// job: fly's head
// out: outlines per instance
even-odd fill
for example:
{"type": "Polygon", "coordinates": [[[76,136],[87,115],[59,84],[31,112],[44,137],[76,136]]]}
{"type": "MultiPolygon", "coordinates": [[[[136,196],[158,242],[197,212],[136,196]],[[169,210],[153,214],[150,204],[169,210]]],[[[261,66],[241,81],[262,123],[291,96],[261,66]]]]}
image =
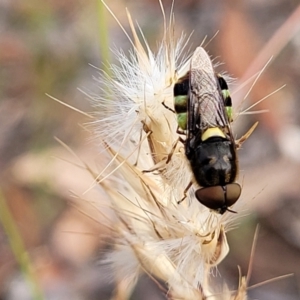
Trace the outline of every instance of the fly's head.
{"type": "Polygon", "coordinates": [[[239,198],[241,194],[241,186],[237,183],[232,183],[222,186],[214,186],[206,187],[199,189],[195,192],[195,196],[200,203],[211,209],[216,211],[221,214],[225,213],[226,211],[235,212],[228,208],[235,204],[239,198]]]}

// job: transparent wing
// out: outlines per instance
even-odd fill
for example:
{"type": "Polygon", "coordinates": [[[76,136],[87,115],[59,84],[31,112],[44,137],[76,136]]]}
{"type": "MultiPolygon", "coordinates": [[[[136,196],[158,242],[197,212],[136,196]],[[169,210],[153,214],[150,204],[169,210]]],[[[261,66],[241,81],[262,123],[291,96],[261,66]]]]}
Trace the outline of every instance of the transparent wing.
{"type": "Polygon", "coordinates": [[[191,59],[190,76],[190,91],[188,104],[189,122],[189,129],[191,133],[213,127],[219,127],[224,128],[228,126],[229,124],[225,111],[224,102],[214,69],[213,68],[212,63],[207,53],[202,47],[198,47],[195,51],[191,59]]]}

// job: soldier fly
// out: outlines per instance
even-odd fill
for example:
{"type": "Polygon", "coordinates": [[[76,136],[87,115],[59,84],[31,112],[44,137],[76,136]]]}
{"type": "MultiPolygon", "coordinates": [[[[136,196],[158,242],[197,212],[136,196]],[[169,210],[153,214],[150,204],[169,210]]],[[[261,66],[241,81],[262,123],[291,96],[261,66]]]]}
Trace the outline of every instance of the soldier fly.
{"type": "Polygon", "coordinates": [[[201,204],[222,214],[228,210],[232,212],[228,207],[236,203],[241,193],[241,186],[235,182],[238,171],[237,144],[234,140],[230,125],[232,121],[232,106],[231,99],[225,79],[220,75],[215,73],[212,63],[207,53],[202,47],[198,47],[195,51],[191,58],[190,68],[189,72],[176,83],[174,87],[174,106],[178,124],[178,133],[182,133],[186,134],[185,145],[185,154],[188,159],[196,181],[202,187],[195,192],[196,197],[201,204]]]}

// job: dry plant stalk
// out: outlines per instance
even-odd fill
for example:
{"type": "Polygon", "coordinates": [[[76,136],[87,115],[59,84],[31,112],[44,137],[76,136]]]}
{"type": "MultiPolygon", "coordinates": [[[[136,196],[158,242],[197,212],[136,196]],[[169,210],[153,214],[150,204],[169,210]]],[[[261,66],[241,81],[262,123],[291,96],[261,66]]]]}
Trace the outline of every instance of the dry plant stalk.
{"type": "Polygon", "coordinates": [[[176,42],[174,35],[174,21],[171,16],[169,24],[164,17],[164,36],[156,56],[152,53],[141,31],[142,41],[138,36],[129,13],[128,18],[132,32],[133,42],[118,21],[134,47],[128,59],[122,51],[116,53],[120,66],[111,65],[112,78],[103,72],[99,79],[103,95],[88,95],[96,109],[96,114],[92,125],[111,159],[109,163],[100,174],[94,174],[95,181],[102,186],[110,197],[110,204],[118,220],[111,226],[116,238],[116,246],[105,260],[111,264],[122,292],[130,294],[140,274],[144,272],[154,279],[158,279],[167,285],[166,295],[171,299],[246,299],[246,279],[242,280],[238,291],[232,292],[224,286],[222,291],[215,289],[210,279],[211,270],[220,263],[229,251],[226,235],[227,226],[232,220],[233,214],[229,213],[222,215],[210,210],[198,202],[195,197],[196,184],[190,188],[184,201],[178,204],[184,193],[185,189],[194,178],[182,144],[178,139],[176,116],[161,103],[173,108],[173,87],[177,80],[187,73],[190,64],[189,59],[184,53],[187,41],[183,37],[176,42]]]}

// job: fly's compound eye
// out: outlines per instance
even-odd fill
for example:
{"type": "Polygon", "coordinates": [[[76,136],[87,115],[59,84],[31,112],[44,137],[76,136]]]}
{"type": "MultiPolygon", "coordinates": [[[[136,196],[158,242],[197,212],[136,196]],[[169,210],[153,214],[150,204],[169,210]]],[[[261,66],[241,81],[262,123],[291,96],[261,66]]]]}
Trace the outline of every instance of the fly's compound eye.
{"type": "Polygon", "coordinates": [[[239,184],[235,183],[231,184],[229,184],[225,186],[227,188],[226,193],[226,204],[227,206],[231,206],[236,203],[236,202],[239,198],[241,194],[241,187],[239,184]]]}
{"type": "Polygon", "coordinates": [[[232,206],[238,199],[241,193],[241,188],[239,184],[235,183],[222,186],[215,186],[207,187],[200,189],[195,192],[196,197],[200,203],[211,209],[220,211],[222,214],[226,211],[228,207],[232,206]]]}
{"type": "Polygon", "coordinates": [[[212,187],[207,187],[200,189],[195,192],[196,197],[200,203],[211,209],[216,210],[224,206],[225,202],[224,191],[222,186],[210,186],[212,187]]]}

